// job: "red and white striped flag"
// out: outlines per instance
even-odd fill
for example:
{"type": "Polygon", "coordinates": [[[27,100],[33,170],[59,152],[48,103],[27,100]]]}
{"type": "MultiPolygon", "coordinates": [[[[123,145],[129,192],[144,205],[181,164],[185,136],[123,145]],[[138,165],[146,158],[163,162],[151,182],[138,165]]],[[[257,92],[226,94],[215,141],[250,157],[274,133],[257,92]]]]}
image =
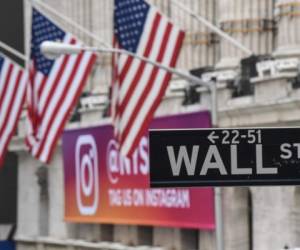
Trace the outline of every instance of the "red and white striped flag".
{"type": "Polygon", "coordinates": [[[16,129],[18,121],[20,117],[23,105],[25,100],[26,86],[28,78],[28,74],[19,66],[6,57],[1,55],[0,58],[0,167],[2,166],[7,149],[10,141],[16,129]]]}
{"type": "MultiPolygon", "coordinates": [[[[171,76],[167,71],[163,70],[127,55],[116,55],[114,58],[114,74],[112,86],[112,91],[111,110],[115,131],[115,135],[119,142],[121,149],[122,155],[130,155],[137,146],[141,138],[148,128],[150,122],[164,94],[171,76]]],[[[115,0],[114,25],[114,46],[137,54],[143,56],[167,66],[174,67],[176,63],[184,37],[184,32],[175,26],[153,6],[151,6],[143,0],[115,0]]]]}
{"type": "Polygon", "coordinates": [[[46,40],[53,41],[59,41],[70,44],[78,44],[79,42],[72,35],[67,33],[60,28],[36,10],[33,8],[32,23],[31,55],[30,76],[30,81],[27,91],[28,113],[28,126],[29,130],[26,138],[26,142],[32,155],[43,162],[48,163],[55,148],[58,140],[71,113],[79,98],[87,78],[91,70],[96,58],[95,54],[88,52],[83,52],[78,55],[64,55],[55,60],[48,60],[41,54],[40,47],[41,43],[46,40]]]}

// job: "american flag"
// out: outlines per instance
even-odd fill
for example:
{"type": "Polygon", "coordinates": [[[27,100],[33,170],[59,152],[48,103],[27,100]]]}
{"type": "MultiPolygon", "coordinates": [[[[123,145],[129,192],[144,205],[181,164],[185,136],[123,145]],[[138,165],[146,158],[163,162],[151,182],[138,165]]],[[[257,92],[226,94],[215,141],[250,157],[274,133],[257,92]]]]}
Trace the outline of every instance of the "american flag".
{"type": "MultiPolygon", "coordinates": [[[[141,138],[148,128],[148,126],[164,94],[171,76],[171,74],[163,70],[127,55],[122,54],[114,56],[113,61],[114,70],[113,75],[111,109],[114,126],[115,135],[121,146],[121,151],[123,155],[130,155],[139,143],[141,138]]],[[[151,6],[143,0],[115,0],[114,25],[114,47],[124,49],[165,65],[171,67],[175,66],[184,37],[184,32],[175,26],[153,6],[151,6]]]]}
{"type": "Polygon", "coordinates": [[[24,101],[25,101],[26,86],[28,78],[28,74],[19,66],[6,57],[1,55],[0,58],[0,167],[2,166],[7,148],[10,141],[15,132],[18,121],[20,117],[24,101]]]}
{"type": "Polygon", "coordinates": [[[56,143],[60,136],[69,117],[72,110],[76,104],[84,86],[86,80],[91,70],[96,58],[95,54],[88,52],[83,52],[78,55],[63,55],[55,60],[50,60],[46,58],[41,54],[40,47],[41,43],[46,40],[53,41],[59,41],[70,44],[77,44],[80,42],[70,34],[64,31],[36,10],[33,8],[32,21],[31,56],[30,77],[29,85],[27,91],[28,113],[28,133],[26,138],[26,142],[32,155],[43,162],[48,163],[56,146],[56,143]]]}

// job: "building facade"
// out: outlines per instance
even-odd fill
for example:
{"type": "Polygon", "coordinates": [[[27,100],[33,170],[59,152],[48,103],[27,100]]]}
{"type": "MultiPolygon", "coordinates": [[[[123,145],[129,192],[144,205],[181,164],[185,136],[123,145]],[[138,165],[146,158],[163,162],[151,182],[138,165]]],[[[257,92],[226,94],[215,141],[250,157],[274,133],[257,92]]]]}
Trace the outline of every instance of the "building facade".
{"type": "MultiPolygon", "coordinates": [[[[251,50],[256,55],[267,58],[268,63],[258,64],[258,75],[248,75],[244,84],[236,80],[241,78],[240,60],[248,55],[211,31],[190,16],[169,0],[151,0],[160,10],[186,31],[186,36],[177,67],[183,70],[195,72],[209,70],[208,74],[202,74],[202,78],[213,76],[217,79],[218,120],[217,127],[276,127],[299,126],[300,120],[299,58],[300,54],[300,35],[297,31],[300,21],[300,0],[185,0],[180,2],[219,27],[251,50]]],[[[62,149],[60,143],[49,166],[45,166],[28,155],[23,144],[25,132],[25,120],[21,119],[18,129],[18,134],[10,145],[10,150],[18,155],[18,186],[17,229],[15,237],[18,250],[54,249],[131,249],[137,249],[143,245],[167,249],[211,250],[216,249],[215,231],[123,225],[64,223],[64,201],[62,149]],[[115,242],[120,244],[106,243],[102,242],[115,242]]],[[[225,250],[250,250],[281,249],[285,246],[300,247],[300,191],[297,186],[283,187],[248,187],[222,188],[223,233],[225,250]]],[[[76,35],[88,45],[100,46],[100,40],[108,44],[112,42],[112,30],[113,0],[44,0],[45,3],[65,17],[69,18],[93,33],[99,40],[94,39],[48,9],[39,7],[59,24],[76,35]]],[[[103,118],[107,104],[109,86],[111,79],[111,55],[101,54],[85,89],[86,96],[81,98],[80,119],[69,123],[67,127],[86,127],[103,123],[107,118],[103,118]],[[96,96],[98,101],[91,101],[96,96]]],[[[157,116],[182,113],[210,108],[210,94],[204,87],[195,89],[197,100],[191,100],[186,90],[189,82],[174,76],[166,95],[157,112],[157,116]]],[[[25,1],[25,33],[29,35],[30,1],[25,1]]]]}

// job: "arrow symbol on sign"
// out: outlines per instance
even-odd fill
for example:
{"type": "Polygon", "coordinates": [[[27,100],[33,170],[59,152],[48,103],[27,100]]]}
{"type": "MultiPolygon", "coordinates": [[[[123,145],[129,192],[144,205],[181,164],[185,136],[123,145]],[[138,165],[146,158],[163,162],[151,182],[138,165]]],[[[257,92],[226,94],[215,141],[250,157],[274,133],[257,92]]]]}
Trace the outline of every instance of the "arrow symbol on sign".
{"type": "Polygon", "coordinates": [[[215,144],[215,139],[219,139],[219,136],[215,135],[215,131],[212,131],[207,138],[208,138],[208,139],[211,143],[215,144]]]}

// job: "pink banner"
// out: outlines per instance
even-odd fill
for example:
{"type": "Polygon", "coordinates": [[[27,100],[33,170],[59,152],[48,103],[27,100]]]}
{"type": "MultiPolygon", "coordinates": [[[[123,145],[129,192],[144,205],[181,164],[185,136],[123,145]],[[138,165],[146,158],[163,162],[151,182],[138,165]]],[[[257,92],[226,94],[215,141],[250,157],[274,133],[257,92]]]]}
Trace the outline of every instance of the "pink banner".
{"type": "MultiPolygon", "coordinates": [[[[148,140],[145,135],[140,142],[138,147],[130,158],[124,157],[119,154],[117,142],[113,138],[113,128],[109,125],[81,129],[67,130],[63,136],[63,145],[65,184],[65,220],[72,222],[107,223],[162,226],[205,229],[215,229],[214,215],[213,189],[209,188],[183,188],[149,189],[149,180],[148,140]]],[[[151,128],[205,128],[210,127],[210,116],[208,112],[199,112],[158,118],[152,122],[151,128]]]]}

